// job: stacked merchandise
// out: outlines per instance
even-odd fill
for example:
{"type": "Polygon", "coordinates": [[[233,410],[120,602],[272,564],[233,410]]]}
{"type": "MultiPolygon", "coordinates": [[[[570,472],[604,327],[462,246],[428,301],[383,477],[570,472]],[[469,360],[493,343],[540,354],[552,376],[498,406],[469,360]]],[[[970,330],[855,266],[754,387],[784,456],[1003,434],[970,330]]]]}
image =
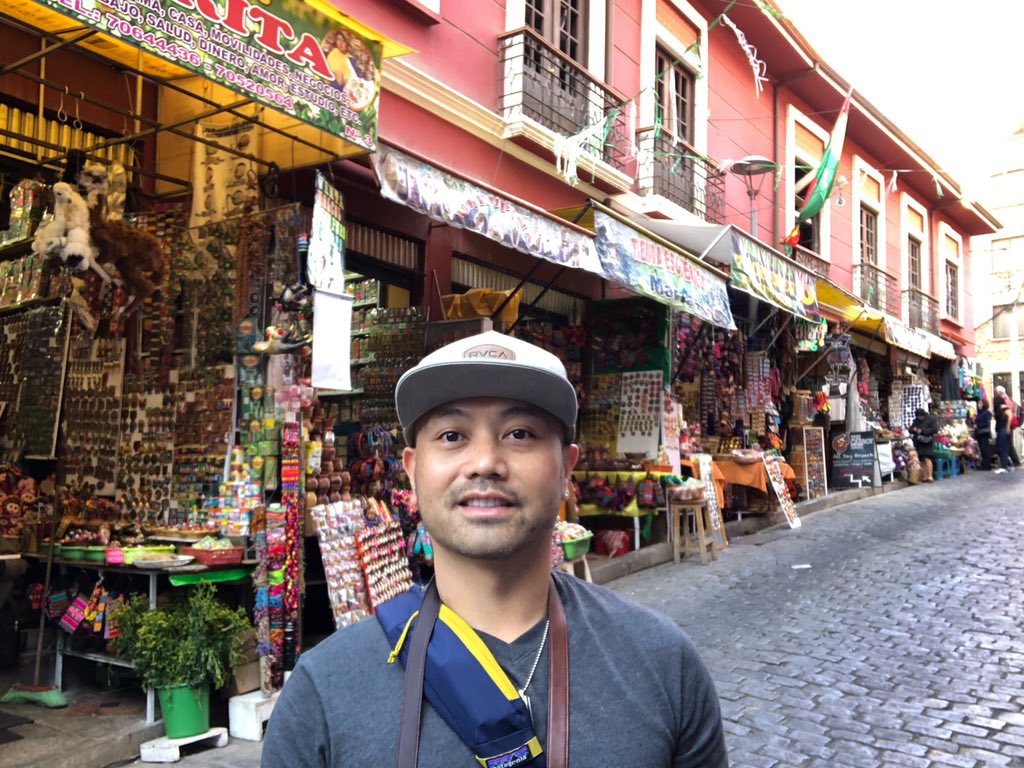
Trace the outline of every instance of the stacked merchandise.
{"type": "MultiPolygon", "coordinates": [[[[232,427],[235,383],[232,367],[213,367],[180,372],[178,387],[183,396],[178,399],[174,440],[173,487],[176,510],[172,510],[172,516],[195,516],[206,500],[215,494],[222,476],[232,427]]],[[[255,480],[262,480],[262,470],[255,480]]]]}
{"type": "Polygon", "coordinates": [[[372,354],[374,360],[359,370],[357,380],[353,381],[353,387],[364,391],[357,421],[362,424],[373,425],[383,425],[389,429],[398,427],[393,400],[394,389],[402,374],[417,363],[424,356],[426,315],[422,308],[407,307],[388,309],[380,308],[369,311],[371,330],[363,346],[366,352],[372,354]]]}
{"type": "Polygon", "coordinates": [[[26,455],[40,457],[52,457],[56,440],[61,387],[66,360],[68,316],[64,306],[44,306],[0,317],[0,398],[7,404],[0,421],[4,428],[0,446],[8,456],[26,455]]]}
{"type": "Polygon", "coordinates": [[[364,527],[363,502],[357,499],[314,506],[310,511],[315,524],[327,583],[328,594],[334,617],[335,627],[340,628],[351,625],[364,618],[370,614],[365,581],[360,570],[356,534],[364,527]]]}
{"type": "Polygon", "coordinates": [[[122,392],[126,342],[122,339],[95,339],[72,339],[64,393],[65,448],[62,454],[66,484],[80,487],[89,486],[98,494],[113,495],[116,489],[117,447],[120,436],[119,412],[122,392]]]}
{"type": "Polygon", "coordinates": [[[11,190],[9,198],[11,210],[8,229],[0,231],[0,245],[5,245],[17,242],[32,237],[43,216],[46,191],[41,183],[22,178],[11,190]]]}
{"type": "Polygon", "coordinates": [[[301,428],[297,422],[289,421],[282,426],[281,437],[282,450],[280,479],[281,491],[281,503],[285,510],[285,563],[283,589],[283,606],[286,625],[286,635],[284,639],[284,667],[286,671],[291,669],[301,641],[295,630],[301,625],[299,613],[303,588],[303,536],[301,447],[301,428]]]}
{"type": "Polygon", "coordinates": [[[580,414],[580,423],[581,443],[585,438],[586,450],[586,458],[589,465],[596,468],[596,456],[599,452],[606,456],[614,456],[617,452],[617,430],[620,423],[621,391],[621,376],[614,374],[596,374],[591,377],[589,394],[580,414]]]}
{"type": "Polygon", "coordinates": [[[570,326],[563,328],[556,328],[552,323],[529,320],[518,324],[515,329],[515,336],[551,352],[565,365],[568,379],[574,384],[579,400],[583,400],[583,359],[586,341],[586,332],[583,326],[570,326]]]}
{"type": "Polygon", "coordinates": [[[887,402],[888,410],[888,421],[890,429],[903,428],[909,427],[910,421],[905,420],[903,407],[904,401],[904,391],[907,386],[911,384],[912,379],[908,376],[894,376],[891,383],[890,395],[887,402]]]}
{"type": "Polygon", "coordinates": [[[372,499],[367,499],[368,514],[373,516],[373,525],[368,525],[356,533],[356,541],[360,567],[365,580],[367,601],[372,612],[380,604],[409,590],[413,584],[406,554],[406,545],[401,526],[393,520],[385,504],[372,499]]]}

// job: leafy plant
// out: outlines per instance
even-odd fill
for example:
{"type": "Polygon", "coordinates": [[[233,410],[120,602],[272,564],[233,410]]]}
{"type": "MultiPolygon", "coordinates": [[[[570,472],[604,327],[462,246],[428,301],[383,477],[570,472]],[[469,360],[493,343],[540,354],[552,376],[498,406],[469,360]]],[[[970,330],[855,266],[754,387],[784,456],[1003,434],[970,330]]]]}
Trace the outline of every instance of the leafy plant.
{"type": "Polygon", "coordinates": [[[201,584],[184,596],[178,594],[168,606],[150,610],[147,598],[141,594],[133,595],[115,615],[119,632],[116,645],[118,655],[132,662],[145,687],[159,688],[187,685],[194,687],[211,682],[216,689],[223,686],[239,658],[239,647],[250,624],[243,608],[231,609],[216,597],[212,584],[201,584]]]}

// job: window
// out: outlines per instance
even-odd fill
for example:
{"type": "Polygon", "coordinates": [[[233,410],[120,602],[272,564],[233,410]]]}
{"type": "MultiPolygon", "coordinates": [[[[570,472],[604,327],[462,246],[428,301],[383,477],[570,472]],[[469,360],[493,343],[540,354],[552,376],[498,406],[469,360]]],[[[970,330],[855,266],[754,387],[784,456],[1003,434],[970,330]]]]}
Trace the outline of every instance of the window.
{"type": "Polygon", "coordinates": [[[1018,339],[1024,340],[1024,305],[1016,305],[1016,313],[1014,305],[993,306],[992,323],[992,339],[1011,339],[1014,320],[1016,314],[1017,333],[1018,339]]]}
{"type": "MultiPolygon", "coordinates": [[[[821,212],[800,224],[800,234],[799,245],[815,253],[821,253],[820,242],[820,226],[821,212]]],[[[798,165],[795,171],[795,186],[802,191],[796,194],[794,203],[796,211],[800,211],[804,204],[806,191],[810,181],[807,177],[813,178],[817,168],[806,168],[798,165]]]]}
{"type": "Polygon", "coordinates": [[[944,222],[939,223],[939,253],[938,264],[942,265],[944,282],[939,285],[945,288],[941,295],[943,315],[948,319],[958,323],[962,322],[963,288],[961,273],[963,262],[963,236],[944,222]]]}
{"type": "Polygon", "coordinates": [[[959,268],[957,264],[947,261],[946,264],[946,313],[950,318],[959,319],[960,315],[959,310],[959,268]]]}
{"type": "Polygon", "coordinates": [[[657,106],[661,116],[663,129],[677,139],[692,145],[694,141],[694,101],[695,77],[688,69],[663,47],[658,46],[656,60],[656,90],[657,106]]]}
{"type": "Polygon", "coordinates": [[[909,236],[907,244],[908,262],[908,277],[910,289],[921,290],[921,241],[913,236],[909,236]]]}
{"type": "Polygon", "coordinates": [[[526,25],[571,59],[583,63],[585,54],[585,22],[586,0],[526,0],[526,25]]]}
{"type": "Polygon", "coordinates": [[[860,229],[861,263],[878,264],[878,213],[864,206],[860,206],[860,229]]]}

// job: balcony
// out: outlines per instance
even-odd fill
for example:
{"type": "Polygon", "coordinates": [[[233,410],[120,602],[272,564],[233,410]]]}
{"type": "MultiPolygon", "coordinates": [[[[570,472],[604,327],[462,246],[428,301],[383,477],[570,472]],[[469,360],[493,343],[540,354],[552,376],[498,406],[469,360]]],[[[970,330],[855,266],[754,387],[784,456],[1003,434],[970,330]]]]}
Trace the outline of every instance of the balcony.
{"type": "Polygon", "coordinates": [[[939,312],[937,300],[917,288],[912,288],[903,292],[906,299],[906,304],[908,312],[907,316],[910,327],[920,329],[938,335],[938,328],[939,312]]]}
{"type": "Polygon", "coordinates": [[[653,129],[638,132],[639,163],[637,183],[642,192],[661,196],[700,217],[710,223],[725,224],[724,187],[724,174],[714,162],[703,157],[696,149],[664,132],[656,137],[653,129]]]}
{"type": "Polygon", "coordinates": [[[888,273],[876,265],[869,263],[864,263],[854,267],[854,278],[857,295],[868,305],[874,308],[885,312],[893,317],[900,317],[900,310],[901,298],[896,277],[888,273]]]}
{"type": "Polygon", "coordinates": [[[815,252],[803,246],[797,245],[793,247],[791,256],[797,263],[809,270],[814,274],[827,279],[830,271],[830,262],[815,252]]]}
{"type": "Polygon", "coordinates": [[[501,114],[507,122],[529,118],[562,137],[574,136],[589,128],[580,148],[583,152],[603,161],[623,173],[631,159],[628,150],[628,123],[625,109],[620,109],[626,100],[587,72],[581,65],[563,54],[531,30],[521,29],[499,37],[502,80],[501,114]]]}

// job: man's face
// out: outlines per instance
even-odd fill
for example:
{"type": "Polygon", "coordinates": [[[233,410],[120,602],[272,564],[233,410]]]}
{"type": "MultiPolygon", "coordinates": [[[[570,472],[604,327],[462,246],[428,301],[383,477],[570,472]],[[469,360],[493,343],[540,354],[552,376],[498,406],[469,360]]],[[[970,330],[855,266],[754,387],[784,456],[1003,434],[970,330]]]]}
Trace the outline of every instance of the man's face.
{"type": "Polygon", "coordinates": [[[402,460],[412,483],[422,517],[437,551],[475,559],[500,560],[539,548],[549,551],[552,528],[580,449],[575,445],[562,445],[563,427],[554,417],[539,409],[514,400],[477,398],[456,401],[437,408],[421,420],[416,433],[416,448],[406,448],[402,460]]]}

